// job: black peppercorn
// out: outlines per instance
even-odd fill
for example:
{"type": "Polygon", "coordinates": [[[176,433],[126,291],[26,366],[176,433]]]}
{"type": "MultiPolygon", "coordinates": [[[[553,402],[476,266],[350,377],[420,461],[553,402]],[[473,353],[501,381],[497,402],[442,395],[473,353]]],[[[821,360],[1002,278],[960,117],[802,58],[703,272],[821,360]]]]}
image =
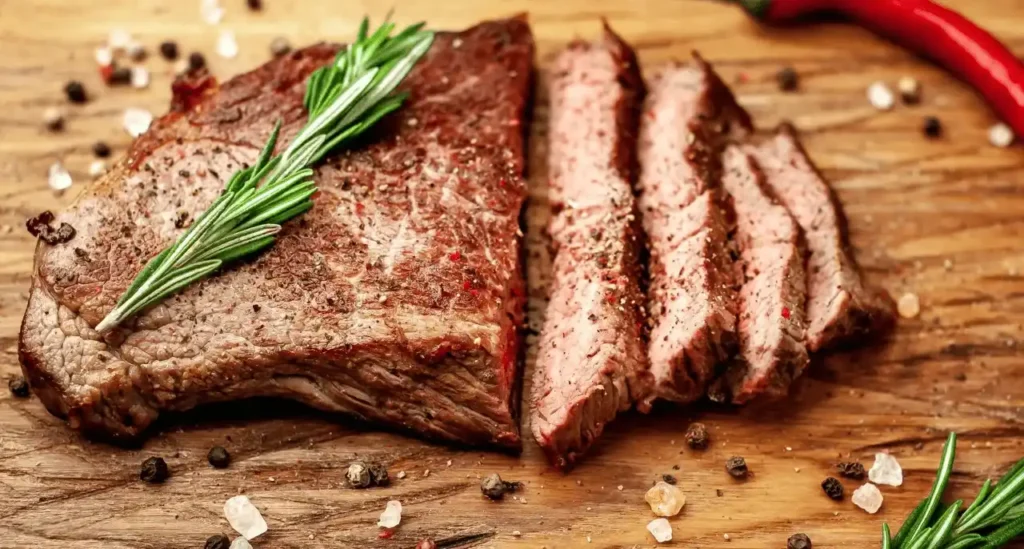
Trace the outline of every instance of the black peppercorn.
{"type": "Polygon", "coordinates": [[[497,473],[484,478],[481,483],[481,492],[487,497],[492,500],[499,500],[503,498],[506,493],[514,492],[522,485],[518,482],[509,482],[503,481],[497,473]]]}
{"type": "Polygon", "coordinates": [[[943,128],[939,119],[933,116],[929,116],[924,119],[923,128],[923,133],[930,138],[937,138],[941,136],[943,128]]]}
{"type": "Polygon", "coordinates": [[[700,423],[692,423],[688,428],[685,435],[685,440],[689,447],[702,450],[707,448],[710,440],[707,430],[704,424],[700,423]]]}
{"type": "Polygon", "coordinates": [[[226,449],[220,446],[215,446],[209,450],[207,458],[209,463],[214,467],[220,469],[227,468],[230,464],[231,459],[230,455],[226,449]]]}
{"type": "Polygon", "coordinates": [[[143,462],[141,468],[140,479],[149,483],[156,484],[164,482],[169,477],[169,471],[166,462],[161,457],[150,457],[143,462]]]}
{"type": "Polygon", "coordinates": [[[132,74],[130,68],[126,67],[116,67],[112,72],[109,79],[109,85],[128,85],[131,81],[132,74]]]}
{"type": "Polygon", "coordinates": [[[204,546],[204,549],[229,549],[230,545],[230,541],[226,535],[218,534],[208,538],[204,546]]]}
{"type": "Polygon", "coordinates": [[[257,11],[262,9],[262,0],[247,0],[247,5],[250,10],[257,11]]]}
{"type": "Polygon", "coordinates": [[[812,544],[810,538],[806,535],[802,533],[798,533],[791,536],[788,540],[787,545],[787,549],[812,549],[812,544]]]}
{"type": "Polygon", "coordinates": [[[832,499],[838,501],[843,499],[844,490],[842,485],[839,480],[833,477],[827,477],[822,483],[822,487],[825,493],[832,499]]]}
{"type": "Polygon", "coordinates": [[[189,71],[197,71],[202,69],[206,67],[206,59],[200,52],[194,52],[189,55],[188,62],[188,67],[189,71]]]}
{"type": "Polygon", "coordinates": [[[70,81],[64,86],[64,91],[69,101],[73,103],[80,104],[87,102],[87,95],[84,87],[82,83],[78,81],[70,81]]]}
{"type": "Polygon", "coordinates": [[[19,398],[27,398],[30,393],[29,385],[24,377],[18,376],[9,380],[9,389],[12,395],[19,398]]]}
{"type": "Polygon", "coordinates": [[[102,141],[99,141],[93,144],[92,150],[95,156],[101,158],[106,158],[110,156],[111,152],[109,145],[102,141]]]}
{"type": "Polygon", "coordinates": [[[726,463],[726,470],[731,476],[737,479],[742,479],[747,477],[749,472],[748,467],[743,457],[736,456],[729,458],[726,463]]]}
{"type": "Polygon", "coordinates": [[[866,473],[863,465],[858,462],[845,462],[837,464],[836,468],[839,474],[844,477],[858,480],[863,479],[866,473]]]}
{"type": "Polygon", "coordinates": [[[677,479],[673,475],[667,474],[663,474],[662,476],[662,480],[667,483],[671,485],[676,485],[677,483],[677,479]]]}
{"type": "Polygon", "coordinates": [[[388,485],[390,481],[389,474],[386,467],[383,464],[375,462],[371,462],[368,466],[369,473],[373,484],[379,486],[384,486],[388,485]]]}
{"type": "Polygon", "coordinates": [[[178,59],[179,55],[179,51],[177,43],[173,41],[165,41],[160,44],[159,49],[161,56],[168,61],[173,61],[178,59]]]}
{"type": "Polygon", "coordinates": [[[798,76],[795,70],[791,67],[785,67],[778,72],[776,76],[779,88],[784,91],[793,91],[797,89],[799,84],[798,76]]]}

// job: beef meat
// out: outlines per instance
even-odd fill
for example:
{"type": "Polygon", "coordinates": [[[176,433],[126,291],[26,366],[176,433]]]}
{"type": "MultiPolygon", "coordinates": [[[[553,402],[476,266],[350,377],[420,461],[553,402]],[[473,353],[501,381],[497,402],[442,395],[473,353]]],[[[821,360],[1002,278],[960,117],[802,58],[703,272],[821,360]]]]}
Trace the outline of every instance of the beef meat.
{"type": "Polygon", "coordinates": [[[540,337],[532,394],[531,421],[534,436],[554,464],[569,467],[595,440],[608,422],[648,394],[651,385],[645,352],[639,251],[643,244],[630,183],[634,180],[636,129],[644,85],[632,50],[606,26],[604,40],[595,44],[575,43],[559,55],[552,70],[549,161],[551,202],[555,213],[549,228],[555,253],[550,299],[540,337]]]}
{"type": "Polygon", "coordinates": [[[746,147],[764,171],[768,186],[797,221],[805,234],[809,255],[807,265],[807,347],[812,351],[821,350],[858,336],[890,326],[895,318],[892,300],[883,292],[868,288],[863,282],[858,268],[848,248],[845,219],[835,194],[805,153],[792,127],[784,124],[773,137],[756,146],[746,147]]]}
{"type": "Polygon", "coordinates": [[[718,362],[730,356],[736,340],[736,279],[727,245],[732,216],[720,193],[720,153],[726,138],[750,131],[750,118],[736,103],[730,91],[707,63],[697,55],[691,64],[667,67],[653,78],[644,108],[639,138],[640,179],[639,204],[645,229],[650,241],[650,286],[647,299],[651,326],[649,356],[657,387],[657,396],[683,403],[702,396],[718,362]]]}
{"type": "Polygon", "coordinates": [[[793,380],[802,373],[809,361],[804,341],[806,325],[804,309],[806,298],[805,251],[799,226],[783,206],[779,205],[766,187],[763,175],[749,155],[734,145],[724,151],[722,184],[732,200],[736,217],[735,243],[739,253],[737,264],[743,278],[738,301],[738,324],[739,346],[737,356],[709,393],[713,400],[743,403],[759,395],[774,397],[784,396],[793,380]]]}
{"type": "Polygon", "coordinates": [[[338,46],[319,45],[285,55],[219,86],[210,80],[178,82],[173,112],[157,120],[108,175],[91,187],[59,218],[79,231],[73,245],[38,245],[31,294],[20,337],[20,360],[36,394],[53,413],[67,418],[72,427],[111,438],[136,438],[165,410],[184,410],[205,402],[260,396],[284,397],[436,438],[517,449],[521,446],[517,418],[520,327],[524,303],[518,218],[525,194],[522,128],[530,89],[533,40],[525,20],[488,21],[461,33],[442,33],[402,86],[410,95],[406,105],[367,135],[363,145],[330,158],[317,169],[318,192],[313,210],[283,227],[275,247],[188,287],[102,337],[94,329],[144,264],[181,233],[180,213],[192,220],[213,201],[233,172],[254,161],[277,119],[283,120],[283,144],[304,124],[303,93],[306,76],[335,57],[338,46]],[[73,253],[75,246],[87,252],[88,261],[73,253]]]}

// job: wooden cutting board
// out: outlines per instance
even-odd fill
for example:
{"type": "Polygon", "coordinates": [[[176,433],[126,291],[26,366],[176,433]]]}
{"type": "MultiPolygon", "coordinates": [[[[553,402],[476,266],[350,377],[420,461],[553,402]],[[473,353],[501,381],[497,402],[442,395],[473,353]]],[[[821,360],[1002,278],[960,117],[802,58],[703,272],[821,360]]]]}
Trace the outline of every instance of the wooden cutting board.
{"type": "MultiPolygon", "coordinates": [[[[446,547],[654,547],[644,525],[653,518],[642,495],[661,474],[674,474],[689,500],[683,514],[672,520],[677,547],[782,548],[792,533],[807,532],[817,548],[877,548],[882,520],[897,524],[928,490],[946,432],[954,429],[962,436],[952,487],[957,496],[972,497],[985,478],[999,475],[1024,452],[1024,152],[989,146],[986,135],[994,116],[967,87],[914,56],[851,26],[832,24],[789,30],[760,30],[731,5],[696,0],[393,1],[399,21],[428,20],[435,28],[462,28],[482,19],[529,11],[542,70],[556,50],[576,36],[596,37],[601,15],[634,44],[647,69],[698,49],[718,68],[763,129],[789,118],[802,130],[809,152],[836,186],[849,216],[855,250],[869,278],[898,296],[908,292],[921,296],[921,316],[902,320],[892,341],[820,359],[788,402],[770,407],[729,410],[702,406],[658,408],[651,416],[629,415],[614,423],[584,464],[567,476],[550,469],[531,440],[521,457],[455,449],[383,432],[277,401],[214,407],[172,419],[140,449],[127,450],[84,440],[48,414],[36,400],[16,400],[0,389],[0,548],[200,548],[209,535],[229,531],[221,507],[229,496],[246,493],[264,513],[271,530],[256,543],[261,548],[410,548],[426,536],[446,547]],[[826,498],[819,485],[838,460],[871,461],[883,449],[897,455],[907,477],[902,488],[883,487],[886,502],[877,516],[826,498]],[[923,103],[879,113],[866,102],[865,88],[878,79],[892,85],[905,74],[923,83],[923,103]],[[359,491],[343,487],[344,468],[355,457],[382,460],[408,476],[387,488],[359,491]],[[497,505],[481,498],[477,479],[492,472],[526,483],[524,492],[497,505]],[[151,455],[166,457],[174,476],[162,487],[138,482],[139,462],[151,455]],[[379,539],[375,521],[389,499],[402,500],[405,518],[391,540],[379,539]],[[708,424],[714,444],[700,454],[684,447],[683,431],[693,419],[708,424]],[[799,93],[781,93],[773,75],[788,64],[802,75],[799,93]],[[204,458],[212,445],[225,445],[235,457],[230,470],[212,470],[204,458]],[[726,458],[745,455],[754,476],[736,483],[723,471],[726,458]],[[926,140],[920,131],[925,115],[939,116],[947,130],[944,139],[926,140]]],[[[176,38],[184,51],[205,51],[216,75],[228,77],[265,61],[270,40],[282,34],[297,44],[349,38],[364,12],[381,18],[391,3],[266,0],[262,13],[250,13],[242,0],[222,0],[227,14],[219,28],[234,31],[242,48],[238,59],[224,60],[213,54],[218,30],[201,22],[197,1],[0,0],[0,375],[4,381],[18,372],[17,333],[29,286],[33,244],[22,223],[43,209],[59,209],[86,185],[91,143],[103,138],[121,153],[130,141],[119,125],[122,109],[132,105],[164,112],[169,98],[169,66],[155,55],[146,63],[155,75],[149,91],[103,88],[96,71],[92,52],[115,26],[130,30],[153,51],[161,39],[176,38]],[[40,124],[45,107],[65,106],[60,89],[71,78],[83,80],[96,100],[68,110],[67,131],[50,134],[40,124]],[[59,197],[46,186],[47,167],[62,159],[76,179],[71,191],[59,197]]],[[[546,95],[541,84],[533,127],[528,241],[533,323],[543,309],[546,260],[540,227],[546,216],[544,181],[546,95]]],[[[1024,5],[1010,0],[948,0],[1024,54],[1024,5]]],[[[849,495],[860,483],[843,481],[849,495]]]]}

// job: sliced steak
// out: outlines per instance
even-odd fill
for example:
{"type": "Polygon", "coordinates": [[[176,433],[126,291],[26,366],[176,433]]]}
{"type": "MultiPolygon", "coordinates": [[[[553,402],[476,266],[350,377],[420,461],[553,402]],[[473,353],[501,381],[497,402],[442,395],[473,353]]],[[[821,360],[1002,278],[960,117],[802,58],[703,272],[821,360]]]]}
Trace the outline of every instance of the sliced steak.
{"type": "Polygon", "coordinates": [[[519,333],[524,302],[517,220],[525,196],[522,129],[529,93],[534,41],[525,20],[487,22],[460,33],[442,33],[402,87],[411,94],[406,105],[368,136],[363,146],[333,157],[317,169],[315,208],[287,225],[268,251],[189,287],[102,337],[94,329],[145,263],[181,233],[182,219],[194,219],[217,195],[233,172],[255,159],[277,119],[283,119],[285,143],[304,124],[303,93],[306,76],[335,57],[339,47],[324,44],[288,54],[219,87],[209,80],[179,82],[175,87],[175,108],[132,145],[126,158],[56,219],[74,226],[78,234],[70,244],[37,247],[31,295],[20,336],[20,360],[35,392],[53,413],[67,418],[71,426],[114,439],[138,437],[164,410],[185,410],[201,403],[259,396],[284,397],[436,438],[519,449],[517,411],[519,333]]]}
{"type": "Polygon", "coordinates": [[[650,240],[650,282],[648,306],[652,328],[649,349],[651,369],[657,384],[657,396],[685,403],[703,395],[717,363],[730,355],[736,340],[736,278],[726,246],[732,216],[721,196],[719,180],[721,171],[719,153],[727,135],[750,130],[750,118],[736,103],[730,91],[707,63],[697,55],[691,64],[665,68],[652,80],[640,128],[639,153],[641,169],[639,202],[644,228],[650,240]]]}
{"type": "Polygon", "coordinates": [[[756,146],[746,147],[765,173],[766,180],[773,193],[803,228],[809,252],[807,267],[808,294],[807,313],[808,324],[806,342],[811,351],[821,350],[857,336],[892,325],[895,317],[891,299],[884,293],[866,287],[853,257],[848,248],[845,219],[835,194],[803,150],[792,127],[784,124],[773,137],[756,146]]]}
{"type": "Polygon", "coordinates": [[[650,382],[643,338],[643,296],[640,285],[639,251],[642,245],[631,186],[634,172],[636,128],[643,87],[634,52],[606,26],[604,41],[595,44],[575,43],[559,55],[552,70],[549,160],[550,184],[549,196],[555,213],[549,228],[555,253],[550,299],[540,337],[533,387],[531,418],[533,434],[552,462],[563,468],[572,464],[600,434],[607,423],[649,392],[650,382]]]}
{"type": "Polygon", "coordinates": [[[806,299],[805,252],[799,226],[784,207],[777,203],[765,186],[763,175],[749,155],[736,146],[729,146],[723,154],[723,187],[728,192],[734,206],[736,221],[734,241],[739,251],[738,267],[742,273],[742,286],[739,293],[738,318],[739,350],[735,359],[709,393],[713,400],[743,403],[761,394],[773,397],[784,396],[793,380],[802,373],[809,361],[804,341],[806,325],[804,307],[806,299]]]}

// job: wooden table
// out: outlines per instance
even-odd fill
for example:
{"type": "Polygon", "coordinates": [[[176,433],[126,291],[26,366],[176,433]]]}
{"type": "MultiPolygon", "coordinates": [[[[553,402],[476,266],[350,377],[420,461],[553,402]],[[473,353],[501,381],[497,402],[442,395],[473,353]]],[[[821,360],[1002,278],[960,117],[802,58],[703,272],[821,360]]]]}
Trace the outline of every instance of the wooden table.
{"type": "MultiPolygon", "coordinates": [[[[671,472],[689,497],[686,509],[673,523],[678,547],[780,548],[791,533],[806,532],[818,548],[876,548],[883,519],[897,524],[928,490],[946,432],[962,434],[952,491],[971,498],[985,477],[997,476],[1024,453],[1024,175],[1021,148],[994,149],[985,136],[995,118],[969,89],[934,67],[852,26],[830,24],[793,30],[759,30],[731,5],[695,0],[580,0],[497,2],[453,0],[394,2],[399,21],[426,19],[437,28],[461,28],[481,19],[528,11],[538,43],[540,67],[573,36],[594,37],[602,14],[637,48],[647,68],[699,49],[729,81],[763,129],[789,118],[803,131],[809,152],[835,184],[850,217],[853,243],[869,278],[895,294],[917,293],[923,306],[919,318],[904,319],[891,342],[828,357],[813,367],[790,401],[777,406],[736,410],[661,407],[650,416],[630,415],[613,424],[587,461],[568,476],[549,469],[532,441],[521,457],[453,449],[362,427],[285,403],[252,403],[206,409],[170,421],[139,450],[126,450],[84,440],[49,415],[37,401],[0,396],[0,548],[199,548],[210,534],[230,531],[221,511],[226,498],[244,492],[262,509],[271,529],[256,545],[263,548],[412,547],[424,536],[457,547],[653,547],[644,525],[653,518],[642,497],[654,479],[671,472]],[[886,503],[878,516],[826,499],[819,485],[839,459],[870,462],[881,449],[897,455],[907,476],[902,488],[884,488],[886,503]],[[865,89],[876,79],[894,83],[905,74],[923,82],[923,103],[879,114],[866,102],[865,89]],[[408,475],[388,488],[358,491],[343,487],[344,470],[355,456],[382,460],[408,475]],[[481,498],[478,478],[493,471],[526,484],[525,492],[498,505],[481,498]],[[138,482],[139,463],[149,455],[165,456],[175,476],[161,487],[138,482]],[[406,513],[393,539],[380,541],[375,523],[388,498],[402,500],[406,513]],[[714,445],[702,454],[685,448],[682,432],[696,418],[709,425],[714,445]],[[754,477],[741,484],[726,476],[723,462],[731,455],[746,456],[754,477]],[[786,64],[801,73],[801,92],[781,93],[773,75],[786,64]],[[205,461],[208,448],[227,445],[236,460],[229,470],[213,470],[205,461]],[[947,129],[945,138],[927,141],[920,130],[925,115],[937,115],[947,129]]],[[[201,22],[196,1],[0,0],[0,378],[18,373],[17,333],[29,286],[33,244],[23,220],[44,209],[59,208],[86,184],[91,143],[102,138],[122,152],[129,140],[119,125],[122,108],[139,105],[162,113],[169,98],[169,66],[155,56],[147,63],[155,77],[149,91],[103,88],[95,69],[93,50],[114,26],[130,30],[153,50],[162,39],[175,38],[185,51],[202,49],[220,77],[259,65],[272,38],[283,34],[297,44],[350,37],[364,11],[381,18],[389,3],[268,0],[262,13],[249,13],[241,0],[223,0],[228,13],[220,27],[235,31],[242,49],[237,59],[224,61],[213,53],[217,30],[201,22]],[[68,110],[67,131],[51,134],[42,128],[41,115],[46,106],[65,106],[60,89],[68,79],[83,79],[96,100],[68,110]],[[63,159],[77,182],[70,192],[58,197],[46,186],[47,167],[63,159]]],[[[1024,54],[1024,6],[1011,0],[948,1],[1024,54]]],[[[544,89],[540,89],[532,142],[533,197],[529,220],[544,218],[544,89]]],[[[531,262],[531,310],[543,308],[544,260],[531,262]]],[[[543,248],[538,223],[530,223],[529,247],[543,248]]],[[[845,481],[848,494],[860,483],[845,481]]]]}

